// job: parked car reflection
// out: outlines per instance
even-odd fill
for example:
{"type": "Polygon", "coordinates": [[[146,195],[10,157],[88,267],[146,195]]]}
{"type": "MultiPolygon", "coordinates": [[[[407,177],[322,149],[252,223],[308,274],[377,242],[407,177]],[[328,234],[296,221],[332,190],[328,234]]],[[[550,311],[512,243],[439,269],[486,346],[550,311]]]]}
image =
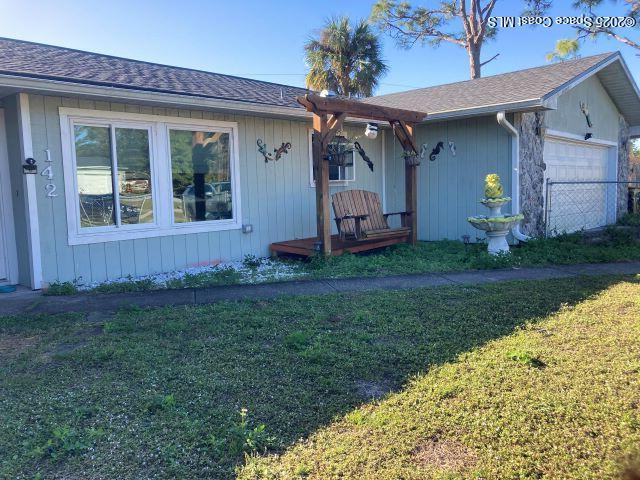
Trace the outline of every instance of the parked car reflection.
{"type": "MultiPolygon", "coordinates": [[[[204,183],[204,198],[198,198],[196,194],[196,187],[192,184],[187,186],[181,196],[182,206],[182,212],[184,216],[184,220],[189,222],[194,221],[228,219],[232,218],[232,207],[231,186],[230,182],[204,183]],[[198,218],[198,211],[197,206],[200,202],[204,202],[204,218],[198,218]]],[[[181,221],[177,218],[176,221],[181,221]]]]}

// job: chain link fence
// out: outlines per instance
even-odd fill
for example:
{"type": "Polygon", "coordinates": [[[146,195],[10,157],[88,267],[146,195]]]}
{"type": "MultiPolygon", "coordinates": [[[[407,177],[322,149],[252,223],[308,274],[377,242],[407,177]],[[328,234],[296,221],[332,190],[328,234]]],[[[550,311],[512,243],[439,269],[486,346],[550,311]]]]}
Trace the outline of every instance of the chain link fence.
{"type": "Polygon", "coordinates": [[[612,224],[616,222],[619,215],[640,207],[640,182],[594,181],[554,181],[547,179],[545,186],[545,220],[546,236],[552,236],[560,234],[592,229],[612,224]]]}

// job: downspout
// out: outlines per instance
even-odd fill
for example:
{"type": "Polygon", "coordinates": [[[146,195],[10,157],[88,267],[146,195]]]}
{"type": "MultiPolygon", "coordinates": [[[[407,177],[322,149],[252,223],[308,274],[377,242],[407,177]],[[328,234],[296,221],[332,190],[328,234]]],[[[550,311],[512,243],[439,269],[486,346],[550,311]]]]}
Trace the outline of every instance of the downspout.
{"type": "MultiPolygon", "coordinates": [[[[501,126],[511,135],[512,139],[512,198],[513,214],[520,214],[520,186],[519,175],[520,167],[519,144],[519,134],[516,128],[507,120],[505,111],[501,111],[497,113],[497,123],[501,126]]],[[[520,231],[520,224],[518,223],[512,230],[512,234],[518,241],[526,242],[532,238],[520,231]]]]}

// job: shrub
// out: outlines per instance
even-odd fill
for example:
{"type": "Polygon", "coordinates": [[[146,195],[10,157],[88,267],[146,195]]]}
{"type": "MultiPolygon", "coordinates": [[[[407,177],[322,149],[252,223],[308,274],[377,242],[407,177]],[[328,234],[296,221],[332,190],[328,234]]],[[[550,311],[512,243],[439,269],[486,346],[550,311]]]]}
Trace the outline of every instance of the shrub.
{"type": "Polygon", "coordinates": [[[235,458],[239,458],[243,455],[251,455],[264,452],[275,440],[271,437],[267,436],[265,424],[260,424],[254,427],[250,423],[248,419],[248,409],[242,408],[239,412],[240,417],[239,421],[233,423],[226,431],[222,432],[218,435],[212,434],[208,436],[207,443],[217,455],[225,456],[227,455],[235,458]]]}
{"type": "Polygon", "coordinates": [[[51,283],[44,293],[45,295],[56,296],[74,295],[79,292],[75,284],[71,282],[55,282],[51,283]]]}
{"type": "Polygon", "coordinates": [[[145,279],[135,280],[132,279],[124,282],[104,283],[97,286],[93,291],[97,293],[122,293],[129,292],[148,291],[159,287],[154,280],[150,278],[145,279]]]}
{"type": "Polygon", "coordinates": [[[528,351],[522,350],[513,350],[507,353],[507,357],[515,362],[519,363],[535,368],[542,368],[547,365],[541,360],[528,351]]]}
{"type": "Polygon", "coordinates": [[[626,213],[619,219],[617,223],[620,225],[629,226],[640,226],[640,214],[636,213],[626,213]]]}
{"type": "Polygon", "coordinates": [[[82,436],[75,430],[67,426],[55,427],[51,432],[51,436],[47,440],[44,445],[36,448],[33,453],[37,456],[43,456],[48,457],[55,461],[59,460],[67,456],[78,454],[91,447],[96,440],[104,435],[104,430],[93,428],[87,429],[82,436]]]}
{"type": "Polygon", "coordinates": [[[294,331],[286,336],[284,340],[284,345],[290,349],[296,351],[300,351],[307,347],[310,341],[310,336],[307,332],[301,331],[294,331]]]}
{"type": "Polygon", "coordinates": [[[253,270],[258,268],[262,263],[262,259],[254,255],[248,254],[244,256],[242,263],[244,267],[253,270]]]}
{"type": "Polygon", "coordinates": [[[176,403],[175,398],[172,394],[165,395],[157,394],[151,397],[144,405],[146,411],[150,413],[155,413],[167,410],[175,406],[176,403]]]}

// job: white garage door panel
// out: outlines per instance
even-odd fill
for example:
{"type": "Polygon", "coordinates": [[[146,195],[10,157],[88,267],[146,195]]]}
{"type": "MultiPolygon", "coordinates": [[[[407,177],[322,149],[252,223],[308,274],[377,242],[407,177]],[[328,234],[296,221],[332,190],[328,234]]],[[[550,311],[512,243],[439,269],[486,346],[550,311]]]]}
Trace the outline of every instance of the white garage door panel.
{"type": "MultiPolygon", "coordinates": [[[[604,184],[591,183],[593,184],[562,184],[552,185],[549,194],[550,209],[549,214],[549,229],[559,233],[599,227],[608,224],[607,211],[607,205],[614,200],[608,190],[615,191],[604,184]]],[[[604,146],[574,141],[563,140],[549,137],[545,141],[544,154],[544,161],[546,165],[545,177],[551,181],[560,182],[589,181],[608,181],[609,149],[604,146]]]]}

